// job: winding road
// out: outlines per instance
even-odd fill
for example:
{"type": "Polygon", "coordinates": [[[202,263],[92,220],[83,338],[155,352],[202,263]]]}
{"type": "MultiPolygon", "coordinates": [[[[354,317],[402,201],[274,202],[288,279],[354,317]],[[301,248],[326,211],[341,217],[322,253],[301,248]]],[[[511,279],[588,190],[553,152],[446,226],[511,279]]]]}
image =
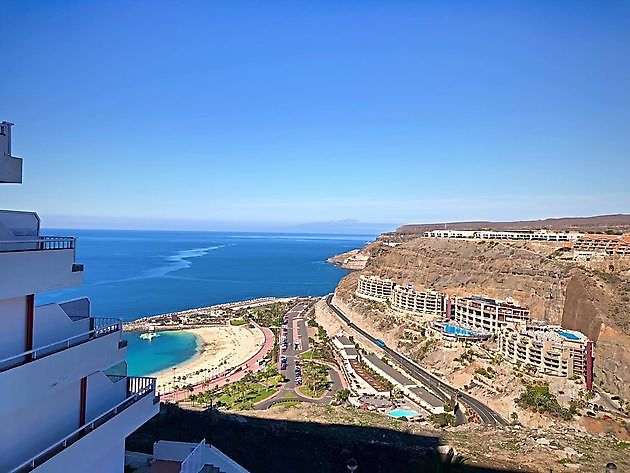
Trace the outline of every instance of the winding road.
{"type": "Polygon", "coordinates": [[[468,394],[447,384],[417,364],[396,351],[386,346],[382,347],[376,344],[376,338],[355,324],[338,308],[332,303],[333,294],[326,296],[326,302],[329,308],[342,320],[350,327],[382,350],[412,376],[426,386],[430,388],[437,394],[442,394],[442,398],[446,401],[454,397],[468,408],[475,412],[482,422],[486,424],[506,426],[510,424],[502,416],[480,401],[468,394]]]}

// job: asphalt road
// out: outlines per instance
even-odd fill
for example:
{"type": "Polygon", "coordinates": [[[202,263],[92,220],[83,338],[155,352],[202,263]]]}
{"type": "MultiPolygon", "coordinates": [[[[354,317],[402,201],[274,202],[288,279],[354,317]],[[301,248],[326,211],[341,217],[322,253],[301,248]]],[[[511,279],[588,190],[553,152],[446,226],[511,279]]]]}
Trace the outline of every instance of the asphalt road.
{"type": "MultiPolygon", "coordinates": [[[[291,401],[296,401],[309,402],[321,404],[329,404],[332,400],[334,393],[338,390],[342,389],[342,384],[338,374],[334,369],[329,369],[329,374],[332,381],[330,388],[322,398],[318,399],[313,399],[303,396],[296,390],[295,377],[295,362],[300,353],[307,351],[309,348],[308,335],[305,317],[308,311],[309,303],[305,301],[298,303],[285,314],[287,318],[287,349],[283,351],[280,347],[279,356],[287,356],[287,366],[285,370],[280,371],[288,380],[280,390],[278,394],[262,402],[256,406],[256,409],[265,409],[278,402],[291,401]],[[296,350],[294,343],[299,341],[299,345],[296,350]],[[293,329],[297,326],[299,328],[298,333],[293,329]]],[[[277,361],[279,366],[279,358],[277,361]]]]}
{"type": "MultiPolygon", "coordinates": [[[[327,296],[326,301],[331,310],[350,327],[380,348],[391,358],[398,363],[401,367],[424,385],[431,388],[441,399],[445,401],[450,400],[452,396],[456,396],[458,400],[468,408],[474,411],[484,423],[498,425],[508,425],[509,423],[496,412],[489,407],[470,395],[448,385],[415,363],[389,347],[381,347],[375,343],[377,339],[356,325],[340,310],[332,303],[333,294],[327,296]]],[[[463,413],[459,411],[456,413],[458,425],[462,421],[463,413]]]]}

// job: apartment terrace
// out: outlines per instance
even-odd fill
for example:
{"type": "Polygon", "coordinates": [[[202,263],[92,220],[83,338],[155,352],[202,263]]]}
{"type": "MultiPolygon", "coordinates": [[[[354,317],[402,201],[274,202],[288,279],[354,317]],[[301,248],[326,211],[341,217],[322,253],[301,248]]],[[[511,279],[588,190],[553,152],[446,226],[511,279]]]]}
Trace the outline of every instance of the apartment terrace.
{"type": "MultiPolygon", "coordinates": [[[[82,332],[54,342],[29,350],[25,351],[13,356],[0,360],[0,373],[26,364],[35,362],[41,359],[58,353],[90,342],[94,340],[116,332],[122,333],[122,323],[121,319],[109,318],[88,317],[90,328],[88,331],[82,332]]],[[[127,342],[121,339],[118,344],[118,349],[126,347],[127,342]]],[[[75,322],[84,318],[82,317],[75,317],[75,322]]]]}
{"type": "Polygon", "coordinates": [[[23,473],[30,472],[50,461],[90,435],[95,435],[103,427],[145,399],[150,399],[150,403],[156,406],[156,414],[159,407],[159,395],[155,394],[156,384],[156,378],[138,377],[128,377],[127,382],[127,390],[125,398],[102,414],[86,423],[13,469],[9,473],[23,473]]]}

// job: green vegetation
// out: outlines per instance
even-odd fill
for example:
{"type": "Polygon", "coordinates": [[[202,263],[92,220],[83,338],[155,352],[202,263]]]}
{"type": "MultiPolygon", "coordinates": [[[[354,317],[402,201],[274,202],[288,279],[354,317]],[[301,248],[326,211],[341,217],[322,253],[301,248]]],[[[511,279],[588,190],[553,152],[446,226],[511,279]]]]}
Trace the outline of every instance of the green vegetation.
{"type": "Polygon", "coordinates": [[[454,361],[459,362],[463,364],[472,362],[474,360],[475,354],[473,350],[469,349],[463,353],[458,357],[454,359],[454,361]]]}
{"type": "Polygon", "coordinates": [[[490,367],[484,368],[480,368],[476,369],[475,373],[485,377],[489,379],[493,379],[495,376],[495,372],[493,368],[489,366],[490,367]]]}
{"type": "Polygon", "coordinates": [[[426,356],[431,348],[437,344],[437,340],[433,338],[428,338],[425,342],[420,344],[417,352],[415,356],[416,360],[419,361],[423,360],[426,356]]]}
{"type": "Polygon", "coordinates": [[[246,320],[242,318],[235,318],[230,320],[230,325],[235,326],[240,326],[244,325],[248,323],[247,320],[246,320]]]}
{"type": "Polygon", "coordinates": [[[267,327],[273,327],[271,326],[279,327],[282,323],[284,313],[287,312],[290,307],[290,303],[275,303],[270,305],[254,308],[248,310],[248,316],[261,325],[267,327]]]}
{"type": "Polygon", "coordinates": [[[313,351],[311,350],[307,350],[309,351],[304,352],[299,355],[299,358],[303,360],[311,360],[313,357],[313,351]]]}
{"type": "Polygon", "coordinates": [[[507,441],[500,444],[499,443],[499,447],[505,450],[515,452],[519,450],[519,447],[517,443],[513,441],[507,441]]]}
{"type": "Polygon", "coordinates": [[[516,402],[520,407],[530,409],[535,412],[544,413],[567,420],[571,420],[577,411],[576,406],[572,404],[570,409],[561,407],[554,395],[550,393],[548,384],[530,384],[526,386],[526,391],[522,393],[516,402]]]}
{"type": "Polygon", "coordinates": [[[241,410],[252,409],[255,404],[273,395],[283,382],[283,376],[278,373],[276,366],[270,366],[264,371],[256,373],[249,373],[240,380],[225,386],[219,391],[207,391],[190,397],[191,401],[208,405],[213,398],[217,407],[223,406],[228,409],[241,410]]]}
{"type": "Polygon", "coordinates": [[[436,414],[432,415],[430,419],[436,427],[440,427],[455,426],[455,417],[451,414],[444,412],[445,413],[436,414]]]}
{"type": "Polygon", "coordinates": [[[318,398],[322,396],[328,386],[327,368],[319,364],[308,361],[302,364],[302,374],[303,384],[298,389],[304,394],[310,397],[318,398]]]}
{"type": "Polygon", "coordinates": [[[337,401],[344,402],[348,400],[350,395],[350,391],[347,389],[341,389],[335,393],[335,398],[337,401]]]}

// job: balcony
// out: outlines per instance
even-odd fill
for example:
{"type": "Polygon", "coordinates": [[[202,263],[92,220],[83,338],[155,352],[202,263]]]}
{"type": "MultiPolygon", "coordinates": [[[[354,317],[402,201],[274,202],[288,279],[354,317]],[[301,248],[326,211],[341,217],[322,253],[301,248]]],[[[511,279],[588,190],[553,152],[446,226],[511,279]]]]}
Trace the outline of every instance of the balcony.
{"type": "Polygon", "coordinates": [[[5,240],[0,240],[0,280],[4,281],[0,288],[0,298],[8,298],[77,286],[81,284],[83,279],[83,266],[75,263],[75,238],[71,237],[43,236],[19,238],[5,240]]]}
{"type": "Polygon", "coordinates": [[[35,348],[4,359],[0,361],[0,391],[5,399],[12,399],[11,403],[0,404],[0,417],[31,403],[35,402],[45,393],[60,389],[90,374],[107,368],[123,361],[126,355],[126,345],[122,339],[122,323],[119,319],[103,318],[89,318],[80,324],[89,323],[89,330],[35,348]]]}
{"type": "MultiPolygon", "coordinates": [[[[42,472],[47,471],[67,471],[68,465],[74,465],[78,471],[89,471],[84,468],[88,463],[92,464],[98,457],[90,457],[91,454],[108,453],[102,445],[108,445],[113,441],[123,441],[125,437],[135,430],[159,412],[159,397],[156,393],[156,378],[130,377],[127,380],[127,391],[124,399],[97,417],[91,420],[30,458],[11,470],[10,473],[22,473],[34,471],[42,472]]],[[[102,462],[95,465],[103,467],[102,462]]]]}

